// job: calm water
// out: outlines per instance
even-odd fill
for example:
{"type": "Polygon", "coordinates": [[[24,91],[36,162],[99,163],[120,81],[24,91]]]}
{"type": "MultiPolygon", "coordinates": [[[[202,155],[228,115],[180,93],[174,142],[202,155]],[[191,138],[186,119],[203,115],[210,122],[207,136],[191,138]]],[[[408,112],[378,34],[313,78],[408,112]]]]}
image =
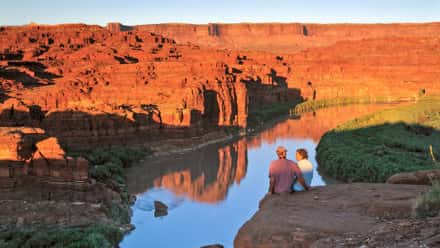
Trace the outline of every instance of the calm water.
{"type": "Polygon", "coordinates": [[[325,109],[303,115],[300,119],[289,119],[282,121],[255,135],[227,144],[210,146],[197,151],[157,162],[149,161],[130,169],[127,173],[129,192],[137,195],[137,200],[133,207],[132,223],[137,228],[125,237],[120,246],[125,247],[198,247],[210,244],[221,244],[227,247],[232,247],[234,238],[239,229],[258,209],[258,204],[268,190],[268,171],[269,163],[276,158],[275,152],[276,146],[283,145],[289,150],[288,157],[294,160],[294,151],[298,148],[308,149],[310,160],[315,168],[313,173],[312,186],[325,185],[332,181],[321,176],[316,169],[318,165],[315,159],[315,148],[321,136],[328,130],[345,121],[389,106],[379,105],[363,105],[325,109]],[[154,217],[154,200],[161,201],[169,206],[168,216],[154,217]]]}

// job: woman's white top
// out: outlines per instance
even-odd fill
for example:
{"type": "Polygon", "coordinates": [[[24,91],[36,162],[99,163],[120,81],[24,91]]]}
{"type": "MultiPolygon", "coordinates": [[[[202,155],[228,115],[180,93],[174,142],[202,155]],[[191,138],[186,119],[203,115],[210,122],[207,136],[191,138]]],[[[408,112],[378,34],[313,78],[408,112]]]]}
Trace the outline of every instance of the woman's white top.
{"type": "MultiPolygon", "coordinates": [[[[298,162],[297,164],[301,171],[303,175],[303,177],[307,185],[310,187],[313,176],[313,167],[312,163],[308,160],[307,159],[303,159],[299,161],[298,162]]],[[[294,185],[293,189],[296,191],[303,191],[304,189],[300,183],[296,182],[294,185]]]]}
{"type": "Polygon", "coordinates": [[[298,165],[302,172],[302,173],[306,173],[312,171],[313,171],[313,167],[312,163],[308,160],[307,159],[303,159],[299,161],[298,160],[298,165]]]}

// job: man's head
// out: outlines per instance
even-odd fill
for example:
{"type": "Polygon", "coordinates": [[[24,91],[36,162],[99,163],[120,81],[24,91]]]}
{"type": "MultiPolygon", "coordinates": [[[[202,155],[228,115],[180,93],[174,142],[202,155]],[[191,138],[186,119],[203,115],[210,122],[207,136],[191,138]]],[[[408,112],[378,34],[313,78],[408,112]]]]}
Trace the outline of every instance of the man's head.
{"type": "Polygon", "coordinates": [[[286,159],[287,153],[287,149],[285,147],[281,146],[277,147],[277,148],[276,152],[279,159],[286,159]]]}

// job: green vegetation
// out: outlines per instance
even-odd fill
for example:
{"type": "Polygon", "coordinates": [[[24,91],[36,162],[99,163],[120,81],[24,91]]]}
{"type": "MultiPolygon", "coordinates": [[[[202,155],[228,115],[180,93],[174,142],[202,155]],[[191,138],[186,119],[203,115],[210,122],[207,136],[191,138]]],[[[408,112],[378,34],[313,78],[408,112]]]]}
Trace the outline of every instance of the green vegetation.
{"type": "Polygon", "coordinates": [[[125,184],[124,173],[124,168],[129,167],[131,164],[148,155],[151,153],[149,150],[145,150],[126,148],[112,148],[110,149],[98,149],[91,152],[92,153],[85,154],[86,159],[89,160],[92,165],[90,172],[90,176],[100,182],[108,184],[112,184],[115,182],[119,184],[125,184]]]}
{"type": "Polygon", "coordinates": [[[425,218],[426,217],[434,217],[440,214],[440,182],[433,182],[432,189],[428,192],[418,198],[416,202],[415,209],[415,213],[417,217],[425,218]]]}
{"type": "Polygon", "coordinates": [[[108,247],[117,247],[123,236],[123,231],[118,228],[116,224],[128,224],[130,221],[131,212],[129,204],[129,195],[126,189],[124,169],[152,152],[146,150],[123,148],[111,148],[109,149],[98,149],[86,154],[74,154],[86,157],[91,162],[90,177],[104,184],[121,195],[122,202],[118,203],[108,202],[103,202],[103,208],[106,214],[115,224],[103,225],[96,225],[84,227],[71,228],[31,229],[22,228],[0,232],[0,247],[30,247],[34,248],[45,247],[97,248],[108,247]]]}
{"type": "Polygon", "coordinates": [[[404,172],[440,168],[440,164],[435,162],[432,157],[440,157],[440,98],[431,98],[422,100],[414,104],[380,111],[348,122],[325,134],[317,147],[317,157],[321,169],[327,174],[339,180],[351,182],[384,182],[392,175],[400,172],[404,172]],[[430,145],[433,149],[431,155],[430,145]]]}
{"type": "Polygon", "coordinates": [[[135,162],[152,153],[150,150],[146,150],[126,148],[112,148],[110,149],[97,149],[90,153],[85,155],[92,165],[90,169],[90,177],[95,179],[99,182],[106,184],[108,187],[121,194],[122,200],[122,204],[105,203],[104,207],[107,215],[109,217],[113,220],[124,224],[130,222],[130,218],[129,195],[126,189],[126,184],[124,172],[124,168],[131,166],[135,162]]]}
{"type": "MultiPolygon", "coordinates": [[[[317,100],[312,100],[306,101],[297,105],[289,111],[290,115],[297,115],[303,113],[317,110],[323,108],[356,104],[365,104],[378,103],[376,104],[384,103],[388,103],[401,101],[404,99],[396,99],[388,97],[373,97],[375,98],[367,97],[357,97],[359,98],[351,97],[344,98],[337,98],[317,100]]],[[[416,100],[416,98],[406,98],[405,101],[412,101],[416,100]]]]}
{"type": "Polygon", "coordinates": [[[100,225],[96,225],[83,228],[62,228],[41,230],[33,229],[10,230],[6,232],[0,233],[0,247],[21,248],[44,248],[48,247],[81,248],[107,248],[116,247],[120,240],[122,239],[123,235],[122,231],[115,227],[100,225]]]}

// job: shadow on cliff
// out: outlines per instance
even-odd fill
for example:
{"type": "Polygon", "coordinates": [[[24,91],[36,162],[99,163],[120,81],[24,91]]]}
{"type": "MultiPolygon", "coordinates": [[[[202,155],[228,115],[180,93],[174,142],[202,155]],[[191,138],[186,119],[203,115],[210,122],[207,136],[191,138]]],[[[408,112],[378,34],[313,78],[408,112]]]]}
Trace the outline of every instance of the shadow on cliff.
{"type": "Polygon", "coordinates": [[[272,69],[270,74],[267,74],[271,80],[271,84],[265,84],[260,77],[241,79],[242,82],[246,83],[248,90],[248,111],[249,109],[248,122],[250,125],[263,122],[275,118],[277,118],[289,115],[290,110],[300,103],[305,101],[305,100],[300,89],[296,88],[289,88],[285,77],[278,76],[276,71],[272,69]]]}
{"type": "Polygon", "coordinates": [[[140,145],[167,139],[176,140],[181,140],[181,143],[191,143],[193,138],[201,136],[209,131],[219,131],[234,128],[231,126],[222,126],[214,124],[210,116],[202,116],[200,111],[194,110],[190,112],[191,120],[187,126],[178,126],[167,124],[162,121],[162,114],[156,105],[148,104],[142,105],[145,113],[136,113],[127,111],[123,114],[98,113],[96,114],[79,111],[63,111],[46,113],[38,106],[34,105],[29,108],[29,111],[15,110],[14,107],[8,109],[4,109],[0,114],[0,127],[27,127],[42,128],[45,132],[47,136],[52,136],[57,138],[64,149],[76,151],[79,150],[84,151],[90,149],[115,146],[140,145]]]}
{"type": "Polygon", "coordinates": [[[0,89],[0,104],[4,103],[8,98],[9,100],[9,96],[7,95],[5,90],[1,88],[0,89]]]}
{"type": "Polygon", "coordinates": [[[434,169],[439,169],[440,149],[440,130],[429,126],[399,122],[397,123],[389,123],[373,126],[340,130],[334,130],[327,133],[323,136],[317,148],[317,159],[320,165],[319,170],[336,179],[348,182],[384,182],[391,176],[397,173],[434,169]]]}
{"type": "Polygon", "coordinates": [[[272,85],[275,85],[287,88],[288,84],[287,83],[287,78],[285,77],[279,76],[276,70],[272,68],[271,67],[270,73],[268,75],[271,80],[272,85]]]}
{"type": "Polygon", "coordinates": [[[22,84],[24,88],[31,88],[45,86],[54,84],[54,79],[62,77],[61,76],[50,73],[46,71],[47,67],[41,63],[37,62],[23,61],[8,61],[8,66],[0,66],[0,77],[9,80],[22,84]]]}

